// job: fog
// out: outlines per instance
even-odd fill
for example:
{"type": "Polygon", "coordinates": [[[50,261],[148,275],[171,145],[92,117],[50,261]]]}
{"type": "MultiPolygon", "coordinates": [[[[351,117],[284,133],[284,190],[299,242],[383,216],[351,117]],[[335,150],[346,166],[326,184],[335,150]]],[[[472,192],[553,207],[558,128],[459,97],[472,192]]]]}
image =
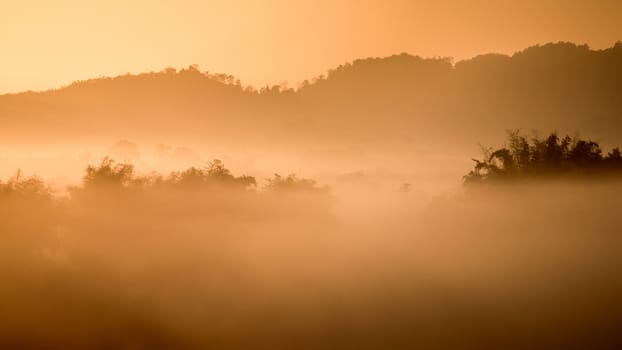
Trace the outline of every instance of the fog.
{"type": "Polygon", "coordinates": [[[222,181],[204,171],[203,177],[187,172],[164,176],[131,174],[114,162],[107,173],[103,162],[85,173],[84,180],[62,195],[50,194],[42,181],[22,175],[3,182],[0,198],[2,242],[2,308],[6,316],[0,322],[2,344],[10,348],[140,348],[208,348],[231,349],[254,348],[426,348],[435,349],[480,348],[613,348],[619,343],[620,301],[619,213],[622,206],[622,187],[618,180],[596,181],[574,179],[505,184],[459,189],[437,195],[397,188],[381,181],[353,176],[330,188],[298,178],[260,182],[258,187],[236,182],[241,178],[228,174],[222,181]]]}
{"type": "Polygon", "coordinates": [[[567,43],[531,47],[512,56],[486,55],[456,63],[444,58],[425,59],[404,54],[383,58],[370,58],[343,65],[296,88],[242,86],[234,77],[200,71],[198,67],[77,82],[61,89],[0,96],[0,347],[10,349],[616,349],[621,345],[622,291],[621,271],[622,156],[615,146],[620,143],[620,43],[603,51],[567,43]]]}

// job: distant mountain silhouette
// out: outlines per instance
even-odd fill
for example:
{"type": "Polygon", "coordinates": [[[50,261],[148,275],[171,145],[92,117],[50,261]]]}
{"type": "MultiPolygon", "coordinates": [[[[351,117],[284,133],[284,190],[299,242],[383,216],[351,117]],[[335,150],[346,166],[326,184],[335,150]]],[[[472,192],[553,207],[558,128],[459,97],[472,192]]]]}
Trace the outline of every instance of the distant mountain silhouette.
{"type": "Polygon", "coordinates": [[[276,86],[257,89],[242,86],[232,75],[202,73],[196,65],[179,71],[171,68],[158,72],[79,81],[61,89],[0,95],[0,138],[5,140],[44,141],[60,137],[79,140],[83,138],[109,140],[122,137],[143,139],[178,138],[251,145],[272,143],[305,144],[311,141],[372,145],[385,143],[390,140],[400,143],[437,143],[472,144],[474,139],[495,138],[504,129],[533,128],[571,133],[578,131],[616,143],[622,134],[622,42],[604,50],[592,50],[586,45],[555,43],[531,47],[511,56],[489,54],[454,63],[444,58],[425,59],[407,54],[357,60],[338,67],[296,89],[288,89],[276,86]]]}

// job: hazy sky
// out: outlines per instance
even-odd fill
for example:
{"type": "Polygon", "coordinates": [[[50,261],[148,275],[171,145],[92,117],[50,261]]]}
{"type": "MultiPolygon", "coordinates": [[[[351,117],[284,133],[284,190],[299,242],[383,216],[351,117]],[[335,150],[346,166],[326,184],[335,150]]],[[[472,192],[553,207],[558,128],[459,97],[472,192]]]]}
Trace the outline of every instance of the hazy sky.
{"type": "Polygon", "coordinates": [[[407,52],[424,56],[450,56],[461,59],[488,52],[510,53],[533,44],[564,40],[588,44],[594,48],[609,47],[622,38],[622,0],[455,0],[204,0],[178,0],[172,1],[138,0],[75,1],[71,0],[0,0],[0,92],[48,89],[79,79],[163,69],[168,66],[183,67],[196,63],[204,70],[234,74],[246,84],[258,85],[288,81],[293,85],[306,78],[312,78],[341,63],[357,58],[407,52]]]}

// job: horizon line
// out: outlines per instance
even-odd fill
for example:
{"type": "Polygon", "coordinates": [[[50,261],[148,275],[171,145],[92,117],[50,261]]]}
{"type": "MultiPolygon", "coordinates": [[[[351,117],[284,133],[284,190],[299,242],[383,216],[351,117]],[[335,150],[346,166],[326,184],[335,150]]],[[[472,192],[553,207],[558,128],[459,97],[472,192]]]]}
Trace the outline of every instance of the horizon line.
{"type": "MultiPolygon", "coordinates": [[[[510,58],[529,49],[542,47],[550,45],[572,44],[577,47],[584,47],[593,52],[605,51],[622,45],[622,39],[616,41],[610,46],[599,49],[594,49],[587,43],[578,43],[570,41],[553,41],[533,44],[509,54],[491,51],[474,55],[470,57],[458,60],[454,60],[454,56],[448,56],[434,55],[425,57],[405,51],[389,55],[360,57],[352,60],[346,61],[310,78],[304,79],[293,84],[288,88],[296,91],[303,86],[305,82],[312,82],[326,76],[333,70],[347,65],[351,65],[359,61],[370,59],[385,59],[402,55],[407,55],[411,57],[416,57],[426,60],[444,60],[450,63],[454,69],[458,63],[472,60],[478,57],[492,55],[498,55],[510,58]]],[[[56,91],[65,89],[80,83],[105,79],[114,79],[129,76],[139,76],[145,74],[161,73],[172,68],[176,73],[194,68],[202,74],[208,75],[224,75],[233,77],[235,81],[240,81],[243,89],[251,88],[257,91],[265,87],[271,88],[291,84],[288,80],[281,79],[279,84],[261,84],[256,86],[251,84],[243,84],[237,76],[232,74],[220,72],[212,72],[209,70],[199,70],[200,64],[194,63],[183,67],[167,66],[157,70],[133,72],[129,72],[107,75],[93,76],[83,79],[75,79],[68,83],[59,86],[41,89],[32,89],[13,91],[0,92],[0,97],[5,96],[26,94],[33,93],[43,93],[56,91]]]]}

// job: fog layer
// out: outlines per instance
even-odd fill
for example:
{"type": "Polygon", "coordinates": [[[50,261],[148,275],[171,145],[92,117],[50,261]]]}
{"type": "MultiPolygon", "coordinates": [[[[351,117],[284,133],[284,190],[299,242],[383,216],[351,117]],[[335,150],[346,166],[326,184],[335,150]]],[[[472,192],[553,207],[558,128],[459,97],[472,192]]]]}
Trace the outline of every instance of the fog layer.
{"type": "Polygon", "coordinates": [[[0,198],[2,259],[0,301],[4,316],[0,321],[0,343],[10,348],[241,349],[389,349],[435,349],[614,348],[620,344],[621,301],[619,213],[622,206],[620,181],[598,182],[573,180],[470,187],[460,193],[439,197],[421,196],[408,190],[387,192],[359,183],[334,194],[310,181],[292,177],[275,177],[257,189],[244,177],[233,176],[218,161],[205,170],[196,169],[165,176],[134,176],[130,167],[107,162],[87,170],[83,183],[61,198],[50,196],[44,183],[35,178],[15,177],[1,184],[0,198]]]}

